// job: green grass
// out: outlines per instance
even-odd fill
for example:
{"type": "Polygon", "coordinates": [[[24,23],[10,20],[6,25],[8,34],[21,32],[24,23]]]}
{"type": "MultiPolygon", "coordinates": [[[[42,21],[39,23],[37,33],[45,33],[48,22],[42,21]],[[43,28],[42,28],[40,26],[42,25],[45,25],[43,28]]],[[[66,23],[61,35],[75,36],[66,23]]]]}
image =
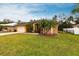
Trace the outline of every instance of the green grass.
{"type": "Polygon", "coordinates": [[[75,55],[73,56],[78,55],[79,57],[79,35],[75,35],[67,33],[59,33],[58,35],[54,36],[49,36],[35,35],[20,34],[10,35],[4,36],[0,36],[0,55],[8,56],[12,55],[13,56],[70,56],[75,55]]]}

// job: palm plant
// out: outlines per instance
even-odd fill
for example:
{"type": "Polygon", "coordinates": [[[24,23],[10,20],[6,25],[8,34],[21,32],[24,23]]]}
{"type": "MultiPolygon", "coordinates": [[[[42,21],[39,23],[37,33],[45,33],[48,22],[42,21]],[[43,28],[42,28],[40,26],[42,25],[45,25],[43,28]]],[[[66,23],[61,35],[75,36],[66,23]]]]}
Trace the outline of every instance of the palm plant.
{"type": "Polygon", "coordinates": [[[46,34],[53,26],[53,28],[57,26],[58,22],[57,24],[56,18],[52,18],[52,20],[45,19],[41,19],[39,23],[41,29],[43,34],[46,34]]]}
{"type": "Polygon", "coordinates": [[[45,32],[45,30],[49,29],[49,24],[50,24],[48,20],[46,19],[41,19],[39,23],[39,26],[42,31],[43,35],[45,32]]]}
{"type": "Polygon", "coordinates": [[[65,21],[71,22],[69,21],[74,21],[74,20],[73,16],[72,16],[68,17],[69,18],[65,21]]]}
{"type": "Polygon", "coordinates": [[[57,18],[58,17],[54,18],[50,21],[51,25],[51,27],[56,27],[58,25],[57,18]]]}

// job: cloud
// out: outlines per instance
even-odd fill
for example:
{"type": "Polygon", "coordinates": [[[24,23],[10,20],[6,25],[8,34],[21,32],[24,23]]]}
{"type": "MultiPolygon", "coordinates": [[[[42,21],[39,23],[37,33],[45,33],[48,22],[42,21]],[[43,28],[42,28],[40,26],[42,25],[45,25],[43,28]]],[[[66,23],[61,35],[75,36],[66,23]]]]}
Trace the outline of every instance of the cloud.
{"type": "Polygon", "coordinates": [[[0,19],[2,20],[2,19],[7,18],[17,21],[16,20],[23,20],[23,21],[29,21],[30,19],[37,19],[37,18],[40,18],[40,16],[35,16],[33,15],[34,13],[40,13],[41,12],[41,9],[40,8],[37,8],[37,6],[40,6],[40,4],[0,4],[0,19]],[[33,14],[32,13],[33,13],[33,14]]]}
{"type": "Polygon", "coordinates": [[[52,17],[53,15],[61,13],[61,12],[65,12],[66,13],[66,11],[68,12],[68,10],[69,8],[67,9],[67,7],[71,7],[71,6],[74,6],[72,4],[44,4],[44,3],[41,4],[40,2],[39,4],[36,3],[35,4],[32,4],[32,3],[30,4],[31,3],[23,4],[23,3],[19,3],[17,4],[17,3],[12,4],[12,3],[9,3],[7,4],[7,3],[4,3],[4,4],[2,3],[0,4],[0,20],[4,19],[4,18],[8,18],[14,20],[14,21],[17,21],[17,20],[28,21],[31,19],[49,18],[52,17]],[[67,9],[67,10],[66,10],[67,9]]]}
{"type": "Polygon", "coordinates": [[[21,19],[23,20],[25,15],[28,16],[29,14],[29,13],[28,9],[22,8],[24,9],[20,8],[19,9],[19,5],[13,4],[1,4],[0,7],[1,7],[0,10],[0,19],[9,18],[16,21],[17,18],[18,20],[21,19]]]}

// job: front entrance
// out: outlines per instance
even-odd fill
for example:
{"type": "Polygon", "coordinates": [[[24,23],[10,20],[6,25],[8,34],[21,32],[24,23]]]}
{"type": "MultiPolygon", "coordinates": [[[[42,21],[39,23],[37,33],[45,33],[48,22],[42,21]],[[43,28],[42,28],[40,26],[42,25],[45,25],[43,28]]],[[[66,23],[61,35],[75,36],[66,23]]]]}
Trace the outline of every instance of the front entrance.
{"type": "Polygon", "coordinates": [[[35,32],[38,33],[40,32],[40,29],[38,24],[35,24],[35,32]]]}
{"type": "Polygon", "coordinates": [[[38,23],[34,23],[33,26],[33,32],[38,33],[40,32],[40,29],[38,23]]]}

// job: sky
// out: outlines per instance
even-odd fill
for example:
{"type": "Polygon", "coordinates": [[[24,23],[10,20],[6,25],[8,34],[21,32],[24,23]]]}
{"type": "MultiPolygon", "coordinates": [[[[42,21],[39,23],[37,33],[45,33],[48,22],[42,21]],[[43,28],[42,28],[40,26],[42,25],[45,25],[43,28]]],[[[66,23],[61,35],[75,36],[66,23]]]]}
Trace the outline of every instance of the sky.
{"type": "Polygon", "coordinates": [[[36,20],[43,18],[51,18],[55,15],[59,15],[57,16],[64,14],[68,16],[71,15],[71,11],[75,8],[76,4],[70,3],[71,4],[65,3],[61,4],[63,3],[58,4],[60,3],[56,4],[58,3],[36,3],[38,4],[30,3],[0,3],[0,20],[6,19],[10,19],[16,21],[20,20],[28,22],[29,21],[33,19],[37,19],[36,20]]]}

